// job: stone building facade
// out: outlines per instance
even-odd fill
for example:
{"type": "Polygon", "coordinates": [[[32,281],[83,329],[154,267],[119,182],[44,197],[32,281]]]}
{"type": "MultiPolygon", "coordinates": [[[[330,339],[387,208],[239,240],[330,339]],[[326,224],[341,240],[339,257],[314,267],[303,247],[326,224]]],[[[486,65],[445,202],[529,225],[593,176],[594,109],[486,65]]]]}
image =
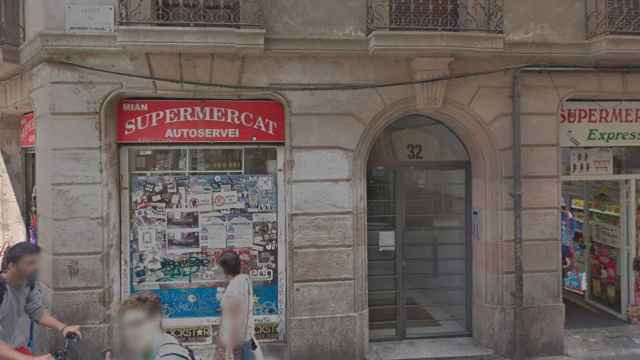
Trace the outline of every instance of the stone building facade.
{"type": "MultiPolygon", "coordinates": [[[[5,241],[25,237],[24,224],[16,214],[26,216],[24,174],[19,146],[19,115],[33,111],[36,121],[36,169],[38,240],[45,252],[42,279],[53,311],[65,321],[84,325],[86,336],[83,346],[96,349],[106,345],[114,335],[111,323],[130,269],[122,244],[124,227],[122,161],[117,129],[118,105],[126,99],[274,100],[284,106],[286,136],[281,148],[282,193],[279,244],[283,249],[281,339],[292,359],[365,359],[370,339],[369,262],[367,220],[367,176],[371,152],[382,133],[398,120],[417,115],[439,122],[456,135],[468,153],[469,173],[464,240],[471,251],[464,257],[469,319],[465,330],[478,344],[506,355],[513,353],[514,293],[515,284],[512,138],[512,70],[462,77],[456,75],[495,70],[523,64],[551,63],[560,65],[633,64],[640,49],[638,28],[620,29],[600,17],[615,1],[462,1],[450,1],[446,10],[430,8],[432,2],[415,0],[424,6],[397,10],[400,2],[377,0],[295,0],[216,0],[211,3],[234,14],[213,19],[184,15],[164,15],[151,8],[152,1],[77,0],[64,2],[28,0],[21,2],[23,37],[18,43],[5,39],[0,90],[2,156],[0,160],[0,238],[5,241]],[[343,90],[299,91],[290,88],[307,84],[329,86],[380,84],[427,79],[449,75],[455,78],[437,83],[343,90]],[[403,19],[434,17],[453,23],[443,27],[403,19]],[[92,11],[104,12],[92,28],[81,16],[92,11]],[[191,82],[248,86],[225,89],[191,82]],[[62,61],[109,71],[94,71],[67,64],[62,61]]],[[[564,352],[564,314],[560,239],[561,177],[558,112],[566,99],[640,99],[640,75],[630,71],[588,71],[566,68],[522,72],[521,80],[524,306],[526,350],[530,355],[552,355],[564,352]]],[[[45,334],[39,343],[44,349],[55,337],[45,334]]]]}

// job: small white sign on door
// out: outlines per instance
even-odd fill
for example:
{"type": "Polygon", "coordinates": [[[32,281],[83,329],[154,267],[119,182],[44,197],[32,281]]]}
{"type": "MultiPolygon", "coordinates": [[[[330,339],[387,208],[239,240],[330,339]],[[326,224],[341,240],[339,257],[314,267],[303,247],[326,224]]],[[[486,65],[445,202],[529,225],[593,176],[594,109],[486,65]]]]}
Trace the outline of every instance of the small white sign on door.
{"type": "Polygon", "coordinates": [[[80,4],[76,1],[67,1],[65,4],[65,32],[114,32],[115,15],[114,6],[110,5],[90,5],[80,4]]]}
{"type": "Polygon", "coordinates": [[[395,232],[393,231],[380,231],[378,234],[379,240],[378,238],[379,246],[379,251],[395,251],[395,232]]]}

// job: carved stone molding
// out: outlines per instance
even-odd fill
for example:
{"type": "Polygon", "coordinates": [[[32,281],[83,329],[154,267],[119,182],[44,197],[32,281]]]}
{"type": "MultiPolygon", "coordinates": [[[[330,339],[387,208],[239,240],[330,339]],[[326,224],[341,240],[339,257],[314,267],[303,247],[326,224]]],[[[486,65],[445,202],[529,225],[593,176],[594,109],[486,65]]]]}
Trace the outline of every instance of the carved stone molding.
{"type": "MultiPolygon", "coordinates": [[[[413,76],[415,80],[426,80],[446,76],[450,74],[449,65],[454,59],[450,57],[441,57],[439,58],[417,58],[412,61],[413,76]]],[[[415,85],[416,95],[416,103],[419,110],[434,110],[440,108],[444,102],[447,86],[447,81],[438,81],[436,82],[415,85]]]]}

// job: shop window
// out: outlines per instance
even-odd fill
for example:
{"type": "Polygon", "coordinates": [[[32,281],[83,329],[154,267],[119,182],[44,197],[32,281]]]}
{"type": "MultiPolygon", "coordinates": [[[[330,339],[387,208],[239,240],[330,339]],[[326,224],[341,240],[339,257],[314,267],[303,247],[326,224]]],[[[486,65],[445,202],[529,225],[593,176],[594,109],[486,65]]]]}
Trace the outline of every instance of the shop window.
{"type": "Polygon", "coordinates": [[[243,168],[243,149],[195,149],[190,152],[190,170],[200,172],[242,172],[243,168]]]}
{"type": "Polygon", "coordinates": [[[197,345],[211,343],[220,315],[219,299],[226,282],[217,264],[218,259],[225,251],[234,251],[241,256],[243,269],[253,280],[255,297],[256,335],[263,339],[281,339],[284,307],[284,273],[281,265],[279,221],[277,147],[152,146],[132,146],[123,149],[122,156],[129,157],[128,190],[125,194],[129,207],[128,242],[123,250],[128,254],[129,285],[126,292],[153,291],[161,298],[166,312],[168,330],[177,333],[185,329],[185,324],[202,329],[194,333],[209,334],[188,342],[197,345]]]}
{"type": "Polygon", "coordinates": [[[246,166],[245,170],[249,173],[256,174],[271,174],[275,173],[277,169],[276,152],[274,149],[271,149],[266,151],[263,149],[252,149],[250,148],[245,150],[245,162],[246,166]]]}
{"type": "Polygon", "coordinates": [[[164,172],[169,171],[174,172],[184,172],[187,168],[186,164],[187,158],[187,154],[186,149],[137,149],[131,151],[130,162],[130,170],[134,172],[164,172]]]}

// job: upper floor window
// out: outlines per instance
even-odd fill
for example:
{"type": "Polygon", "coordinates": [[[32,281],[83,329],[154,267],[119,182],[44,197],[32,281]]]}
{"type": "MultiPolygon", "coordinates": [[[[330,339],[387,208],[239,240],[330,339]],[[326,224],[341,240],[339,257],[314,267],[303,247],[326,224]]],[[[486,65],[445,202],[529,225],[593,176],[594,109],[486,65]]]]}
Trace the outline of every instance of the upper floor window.
{"type": "Polygon", "coordinates": [[[640,0],[587,0],[587,17],[588,37],[590,38],[607,34],[640,34],[640,0]]]}
{"type": "Polygon", "coordinates": [[[119,0],[119,25],[146,25],[187,27],[191,26],[212,27],[220,26],[225,27],[263,27],[262,0],[119,0]]]}
{"type": "Polygon", "coordinates": [[[19,0],[4,0],[0,2],[0,45],[18,47],[21,43],[23,39],[23,23],[22,8],[19,0]]]}
{"type": "Polygon", "coordinates": [[[432,31],[479,31],[493,33],[503,33],[503,0],[369,0],[368,15],[369,30],[409,30],[432,31]]]}
{"type": "Polygon", "coordinates": [[[154,12],[159,23],[165,23],[189,25],[194,24],[237,24],[240,20],[240,0],[158,0],[155,4],[154,12]]]}

